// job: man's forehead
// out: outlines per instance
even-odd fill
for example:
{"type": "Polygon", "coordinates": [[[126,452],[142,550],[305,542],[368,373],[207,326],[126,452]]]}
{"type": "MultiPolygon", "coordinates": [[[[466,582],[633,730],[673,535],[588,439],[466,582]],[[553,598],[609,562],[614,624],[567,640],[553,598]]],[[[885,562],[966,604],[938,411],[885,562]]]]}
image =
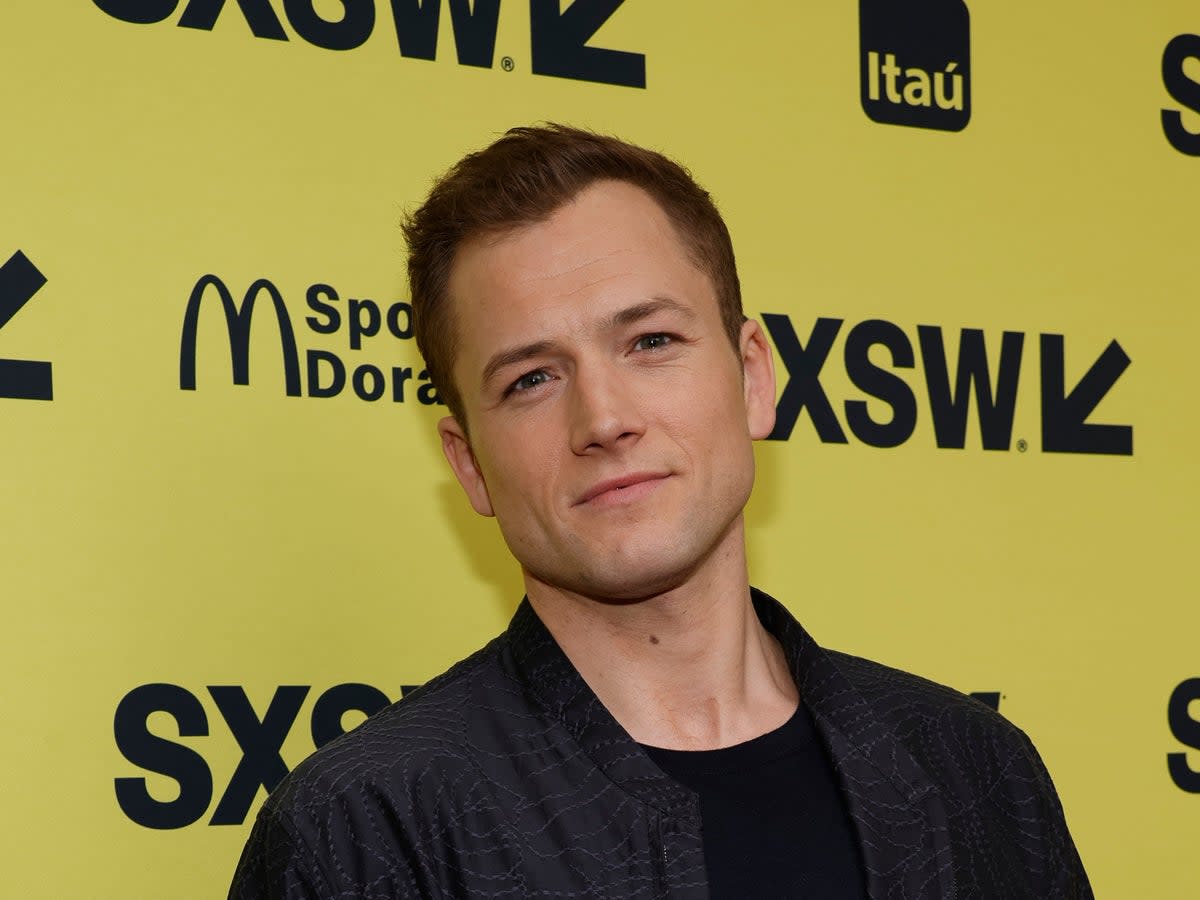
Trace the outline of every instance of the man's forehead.
{"type": "Polygon", "coordinates": [[[623,182],[601,181],[588,187],[543,219],[500,231],[476,236],[464,241],[455,257],[448,279],[454,301],[462,302],[519,292],[527,285],[533,292],[548,282],[561,282],[564,293],[586,289],[593,281],[617,278],[635,266],[671,269],[689,262],[685,249],[660,204],[640,188],[623,182]]]}
{"type": "MultiPolygon", "coordinates": [[[[591,246],[609,245],[626,248],[631,233],[644,237],[650,234],[665,242],[679,243],[666,213],[655,199],[640,187],[625,182],[605,180],[593,183],[540,218],[472,236],[464,240],[455,259],[486,257],[491,250],[502,258],[521,251],[531,245],[537,245],[537,254],[530,262],[532,271],[552,273],[556,262],[580,252],[586,253],[591,246]]],[[[451,269],[452,278],[458,265],[451,269]]]]}

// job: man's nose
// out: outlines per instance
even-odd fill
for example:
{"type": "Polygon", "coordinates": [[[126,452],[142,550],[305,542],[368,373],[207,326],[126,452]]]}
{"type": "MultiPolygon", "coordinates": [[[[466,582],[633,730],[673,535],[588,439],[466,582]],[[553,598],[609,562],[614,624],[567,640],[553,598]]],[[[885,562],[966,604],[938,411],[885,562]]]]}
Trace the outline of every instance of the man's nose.
{"type": "Polygon", "coordinates": [[[645,430],[645,422],[638,402],[624,374],[612,368],[590,367],[578,371],[571,389],[570,408],[570,441],[573,452],[582,455],[615,448],[619,445],[635,441],[645,430]]]}

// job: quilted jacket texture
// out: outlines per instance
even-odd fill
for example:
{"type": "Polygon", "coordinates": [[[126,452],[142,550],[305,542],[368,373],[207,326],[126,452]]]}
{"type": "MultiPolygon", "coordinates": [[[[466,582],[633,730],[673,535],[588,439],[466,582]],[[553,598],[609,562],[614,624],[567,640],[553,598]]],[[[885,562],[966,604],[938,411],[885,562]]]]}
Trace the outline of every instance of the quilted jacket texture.
{"type": "MultiPolygon", "coordinates": [[[[281,783],[264,804],[242,855],[229,896],[233,900],[439,898],[698,900],[708,897],[698,798],[660,771],[600,703],[525,600],[505,632],[479,651],[310,757],[281,783]]],[[[859,836],[870,898],[1061,900],[1093,897],[1049,775],[1026,735],[979,701],[912,675],[819,647],[782,605],[757,590],[751,592],[758,615],[786,652],[795,681],[832,755],[859,836]]]]}

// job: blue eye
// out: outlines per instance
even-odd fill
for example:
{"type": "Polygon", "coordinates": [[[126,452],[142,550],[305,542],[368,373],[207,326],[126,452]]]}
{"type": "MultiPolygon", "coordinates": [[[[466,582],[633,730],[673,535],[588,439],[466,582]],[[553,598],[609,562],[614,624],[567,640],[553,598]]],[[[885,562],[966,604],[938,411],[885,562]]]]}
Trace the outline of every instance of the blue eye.
{"type": "Polygon", "coordinates": [[[672,336],[664,333],[654,333],[640,337],[635,344],[635,348],[647,350],[656,350],[666,346],[672,342],[672,336]]]}
{"type": "Polygon", "coordinates": [[[528,373],[522,376],[513,382],[506,393],[522,392],[527,391],[549,380],[550,376],[545,370],[539,369],[528,373]]]}

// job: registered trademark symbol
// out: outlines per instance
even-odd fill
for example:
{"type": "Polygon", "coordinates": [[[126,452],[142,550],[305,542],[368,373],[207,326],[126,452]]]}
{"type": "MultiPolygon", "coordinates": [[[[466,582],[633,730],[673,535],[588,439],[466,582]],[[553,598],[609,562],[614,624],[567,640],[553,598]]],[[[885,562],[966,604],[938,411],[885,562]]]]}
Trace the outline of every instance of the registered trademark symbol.
{"type": "Polygon", "coordinates": [[[1019,452],[1023,453],[1027,451],[1028,447],[1027,441],[1024,439],[1019,439],[1016,445],[1019,452]]]}
{"type": "Polygon", "coordinates": [[[515,62],[511,56],[504,56],[501,60],[502,69],[506,72],[512,72],[515,67],[515,62]]]}

